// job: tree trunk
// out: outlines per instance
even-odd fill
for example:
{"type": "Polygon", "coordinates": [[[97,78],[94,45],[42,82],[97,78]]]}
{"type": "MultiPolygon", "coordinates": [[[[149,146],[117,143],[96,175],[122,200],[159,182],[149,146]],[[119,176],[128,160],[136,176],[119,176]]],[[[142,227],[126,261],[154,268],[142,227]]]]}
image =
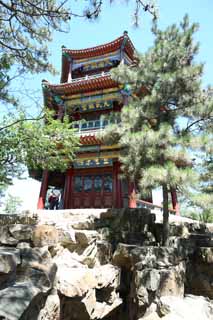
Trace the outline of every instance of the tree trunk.
{"type": "Polygon", "coordinates": [[[162,244],[163,246],[167,246],[168,245],[169,231],[169,216],[168,199],[168,189],[166,184],[163,184],[163,231],[162,244]]]}

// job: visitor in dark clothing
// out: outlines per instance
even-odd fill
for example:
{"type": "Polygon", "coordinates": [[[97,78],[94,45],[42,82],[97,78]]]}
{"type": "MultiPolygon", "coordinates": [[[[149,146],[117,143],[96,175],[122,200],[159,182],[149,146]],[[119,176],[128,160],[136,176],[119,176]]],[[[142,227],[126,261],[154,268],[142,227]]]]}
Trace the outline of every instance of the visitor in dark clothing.
{"type": "Polygon", "coordinates": [[[57,211],[59,204],[59,196],[57,195],[53,192],[52,192],[49,197],[48,199],[49,205],[49,209],[52,210],[56,209],[57,211]]]}

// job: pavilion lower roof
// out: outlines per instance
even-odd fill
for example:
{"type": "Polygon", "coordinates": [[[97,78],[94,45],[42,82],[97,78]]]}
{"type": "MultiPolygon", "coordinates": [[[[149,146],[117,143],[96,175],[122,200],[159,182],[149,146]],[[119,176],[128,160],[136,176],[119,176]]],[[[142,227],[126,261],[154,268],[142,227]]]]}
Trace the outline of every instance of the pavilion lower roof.
{"type": "Polygon", "coordinates": [[[81,135],[80,138],[80,143],[83,145],[100,145],[102,141],[93,134],[90,134],[86,135],[81,135]]]}
{"type": "Polygon", "coordinates": [[[111,78],[110,74],[105,74],[100,76],[77,79],[74,79],[72,82],[68,83],[63,83],[55,85],[51,84],[47,82],[43,83],[44,86],[56,94],[62,95],[67,94],[71,94],[89,92],[95,90],[99,90],[119,87],[119,84],[111,78]]]}

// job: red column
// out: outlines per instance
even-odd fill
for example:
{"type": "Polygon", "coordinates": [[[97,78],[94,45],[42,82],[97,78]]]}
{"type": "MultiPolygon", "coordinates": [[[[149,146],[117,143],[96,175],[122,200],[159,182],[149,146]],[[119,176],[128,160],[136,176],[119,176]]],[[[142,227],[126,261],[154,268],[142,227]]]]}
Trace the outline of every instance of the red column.
{"type": "Polygon", "coordinates": [[[73,172],[73,168],[71,168],[67,170],[67,172],[65,180],[64,197],[64,209],[67,209],[72,208],[72,186],[73,172]]]}
{"type": "Polygon", "coordinates": [[[180,210],[178,201],[177,197],[177,193],[175,189],[172,189],[171,192],[172,204],[173,208],[176,212],[176,215],[180,215],[180,210]]]}
{"type": "Polygon", "coordinates": [[[43,171],[41,187],[40,191],[39,198],[37,206],[38,209],[44,209],[46,197],[48,186],[48,175],[49,175],[47,170],[45,170],[43,171]]]}
{"type": "Polygon", "coordinates": [[[129,182],[128,190],[129,202],[129,208],[136,208],[137,206],[136,200],[136,196],[135,183],[133,182],[129,182]]]}
{"type": "Polygon", "coordinates": [[[122,197],[121,186],[121,182],[119,178],[120,168],[120,163],[117,161],[116,160],[113,164],[113,206],[116,208],[122,208],[122,197]]]}

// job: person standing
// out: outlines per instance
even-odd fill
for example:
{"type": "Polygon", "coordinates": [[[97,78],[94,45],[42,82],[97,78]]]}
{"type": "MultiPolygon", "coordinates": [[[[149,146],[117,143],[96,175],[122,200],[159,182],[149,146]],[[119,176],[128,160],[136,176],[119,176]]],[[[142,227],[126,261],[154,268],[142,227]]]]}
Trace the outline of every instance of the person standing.
{"type": "Polygon", "coordinates": [[[49,209],[51,210],[55,210],[53,209],[57,210],[58,209],[59,201],[59,196],[54,193],[54,191],[52,191],[48,199],[49,205],[49,209]]]}

